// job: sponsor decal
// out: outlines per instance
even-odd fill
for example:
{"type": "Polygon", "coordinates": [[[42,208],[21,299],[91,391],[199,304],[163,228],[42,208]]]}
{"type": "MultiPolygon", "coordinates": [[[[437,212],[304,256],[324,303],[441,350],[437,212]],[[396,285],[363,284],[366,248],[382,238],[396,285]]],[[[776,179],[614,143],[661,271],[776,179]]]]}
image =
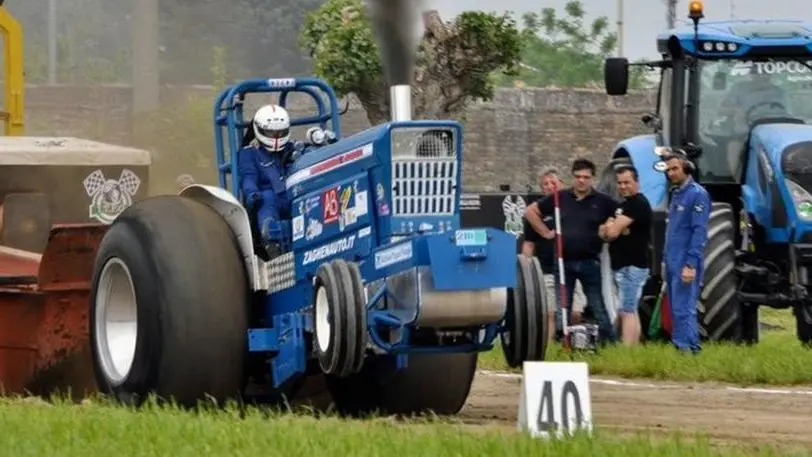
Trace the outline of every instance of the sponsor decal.
{"type": "Polygon", "coordinates": [[[141,184],[141,180],[135,173],[128,169],[123,169],[118,180],[106,178],[101,170],[96,170],[86,177],[83,181],[84,188],[91,201],[89,208],[89,217],[105,224],[111,224],[117,216],[133,203],[133,199],[141,184]]]}
{"type": "Polygon", "coordinates": [[[412,258],[413,255],[412,242],[407,242],[383,250],[375,253],[375,268],[380,269],[408,260],[412,258]]]}
{"type": "Polygon", "coordinates": [[[303,258],[302,265],[307,265],[339,254],[350,250],[354,247],[355,235],[351,235],[337,240],[304,253],[303,258]]]}
{"type": "Polygon", "coordinates": [[[323,225],[316,219],[310,219],[308,223],[305,236],[308,241],[313,239],[321,235],[323,231],[323,225]]]}
{"type": "Polygon", "coordinates": [[[323,220],[324,224],[330,224],[338,220],[339,216],[338,188],[332,188],[322,194],[323,220]]]}
{"type": "Polygon", "coordinates": [[[292,237],[293,241],[300,239],[304,236],[304,216],[300,215],[293,218],[292,225],[292,237]]]}
{"type": "Polygon", "coordinates": [[[523,216],[527,206],[525,200],[520,196],[511,196],[509,195],[504,198],[502,205],[505,221],[504,230],[509,233],[519,237],[523,232],[523,216]]]}
{"type": "Polygon", "coordinates": [[[339,168],[348,164],[353,163],[367,157],[370,157],[373,153],[373,147],[371,143],[358,148],[330,158],[306,168],[296,171],[289,176],[286,181],[286,187],[291,188],[307,180],[339,168]]]}

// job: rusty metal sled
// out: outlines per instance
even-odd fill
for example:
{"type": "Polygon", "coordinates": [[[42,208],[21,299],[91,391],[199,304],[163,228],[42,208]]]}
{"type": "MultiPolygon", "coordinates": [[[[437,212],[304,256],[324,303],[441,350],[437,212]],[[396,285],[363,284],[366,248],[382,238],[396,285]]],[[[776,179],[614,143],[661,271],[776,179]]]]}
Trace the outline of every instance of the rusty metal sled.
{"type": "Polygon", "coordinates": [[[48,394],[57,391],[70,392],[75,395],[83,395],[96,390],[90,358],[87,323],[88,297],[92,267],[98,245],[108,226],[100,224],[67,224],[52,227],[46,250],[41,255],[0,246],[0,387],[5,395],[20,393],[48,394]]]}

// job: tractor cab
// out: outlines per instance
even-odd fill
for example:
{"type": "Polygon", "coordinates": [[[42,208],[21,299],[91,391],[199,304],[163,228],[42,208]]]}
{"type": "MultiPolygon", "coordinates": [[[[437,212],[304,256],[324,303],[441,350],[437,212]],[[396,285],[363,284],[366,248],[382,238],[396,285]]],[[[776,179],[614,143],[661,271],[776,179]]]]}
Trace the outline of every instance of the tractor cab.
{"type": "MultiPolygon", "coordinates": [[[[702,1],[691,1],[689,18],[693,21],[693,26],[669,30],[657,36],[656,43],[662,61],[637,64],[659,69],[661,74],[656,108],[648,123],[656,126],[652,146],[670,146],[685,149],[697,167],[696,177],[712,194],[715,199],[736,203],[740,197],[738,190],[744,178],[752,130],[761,125],[772,124],[804,124],[812,120],[810,89],[812,85],[812,48],[808,37],[812,36],[812,24],[794,20],[736,20],[716,22],[699,20],[704,17],[702,1]]],[[[609,58],[605,64],[605,82],[609,95],[622,95],[627,92],[629,62],[622,58],[609,58]]],[[[664,203],[665,192],[661,190],[653,195],[658,203],[664,203]]]]}
{"type": "MultiPolygon", "coordinates": [[[[708,191],[712,200],[704,258],[704,283],[699,306],[700,332],[709,340],[758,341],[758,307],[763,306],[795,310],[799,340],[812,346],[812,159],[812,23],[795,20],[757,20],[704,21],[703,1],[692,0],[689,4],[690,27],[667,30],[655,40],[661,61],[631,64],[624,58],[609,58],[605,63],[605,84],[608,95],[622,95],[627,92],[630,65],[643,65],[661,72],[656,108],[643,119],[653,132],[621,140],[614,149],[599,188],[611,192],[614,166],[622,163],[634,165],[638,170],[641,191],[654,208],[654,226],[652,230],[652,280],[644,293],[656,296],[662,276],[660,265],[671,186],[665,174],[661,156],[665,146],[683,149],[695,166],[693,177],[708,191]]],[[[650,315],[651,306],[641,303],[641,320],[650,315]]]]}
{"type": "Polygon", "coordinates": [[[231,192],[240,202],[244,201],[240,189],[240,177],[238,171],[238,152],[255,138],[251,125],[251,115],[245,116],[246,97],[252,94],[264,94],[279,93],[277,104],[287,109],[290,93],[303,93],[314,101],[318,114],[306,116],[296,117],[291,113],[291,127],[317,126],[324,130],[330,129],[335,135],[337,141],[341,136],[340,115],[339,102],[333,89],[322,80],[314,78],[273,78],[269,79],[249,79],[230,86],[221,91],[214,104],[214,140],[220,187],[231,192]]]}

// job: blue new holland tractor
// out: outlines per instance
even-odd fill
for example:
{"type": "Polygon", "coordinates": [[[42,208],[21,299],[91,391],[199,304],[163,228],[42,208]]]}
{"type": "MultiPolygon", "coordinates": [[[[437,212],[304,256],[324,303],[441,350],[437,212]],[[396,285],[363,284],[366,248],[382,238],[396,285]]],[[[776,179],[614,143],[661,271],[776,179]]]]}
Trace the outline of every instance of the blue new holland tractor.
{"type": "MultiPolygon", "coordinates": [[[[659,35],[656,42],[662,60],[643,64],[661,71],[656,110],[641,119],[654,133],[624,139],[617,144],[599,185],[604,191],[614,192],[614,166],[630,162],[639,170],[641,189],[656,211],[651,266],[653,274],[641,305],[641,316],[646,326],[662,281],[661,260],[670,187],[661,164],[662,147],[679,147],[686,151],[696,166],[695,177],[709,192],[713,200],[705,257],[705,273],[698,311],[702,336],[707,339],[754,343],[759,337],[758,307],[763,306],[795,310],[798,338],[805,344],[812,343],[812,298],[808,297],[812,280],[812,138],[812,58],[812,24],[795,20],[735,20],[716,22],[705,21],[701,1],[690,2],[691,27],[669,30],[659,35]]],[[[609,95],[623,95],[627,93],[630,63],[624,58],[610,58],[605,61],[605,85],[609,95]]]]}
{"type": "MultiPolygon", "coordinates": [[[[381,412],[454,414],[464,405],[474,376],[479,352],[491,349],[500,336],[508,362],[516,367],[526,360],[543,360],[547,335],[544,285],[538,261],[517,256],[514,235],[494,228],[460,228],[462,126],[454,121],[414,121],[404,116],[345,138],[341,134],[339,104],[332,88],[318,78],[246,80],[224,89],[215,102],[214,118],[219,187],[193,184],[175,195],[153,197],[134,203],[112,223],[99,246],[93,273],[90,332],[96,377],[101,390],[133,405],[152,394],[188,405],[210,398],[221,401],[233,398],[277,401],[294,396],[306,378],[323,375],[337,409],[349,413],[381,412]],[[244,207],[237,164],[239,150],[250,142],[250,122],[242,114],[247,95],[277,92],[279,105],[285,106],[291,93],[305,94],[314,101],[318,114],[291,120],[294,127],[318,126],[336,133],[335,143],[307,147],[290,165],[284,188],[291,202],[290,250],[270,259],[257,240],[256,215],[244,207]]],[[[392,92],[393,114],[405,112],[399,104],[410,106],[409,91],[395,85],[392,92]]]]}

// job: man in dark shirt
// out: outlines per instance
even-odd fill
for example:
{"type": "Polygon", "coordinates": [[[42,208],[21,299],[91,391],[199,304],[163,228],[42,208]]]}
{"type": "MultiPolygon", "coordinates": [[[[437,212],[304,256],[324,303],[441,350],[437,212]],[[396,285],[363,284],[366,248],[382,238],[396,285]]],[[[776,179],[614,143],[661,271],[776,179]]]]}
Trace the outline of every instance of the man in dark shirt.
{"type": "MultiPolygon", "coordinates": [[[[599,228],[604,221],[613,216],[617,203],[609,196],[594,190],[593,183],[596,169],[594,163],[585,159],[576,159],[572,165],[573,184],[571,188],[558,191],[563,247],[564,271],[568,305],[572,303],[575,281],[580,281],[587,299],[587,307],[597,319],[601,339],[606,342],[615,342],[615,332],[603,299],[600,259],[603,242],[598,235],[599,228]]],[[[556,235],[554,230],[542,221],[546,216],[554,215],[554,194],[542,198],[528,206],[524,216],[540,236],[551,241],[556,235]]],[[[559,307],[556,311],[556,330],[559,334],[564,331],[560,326],[561,316],[559,307]]],[[[567,306],[568,322],[570,321],[572,306],[567,306]]],[[[555,273],[558,279],[559,269],[556,264],[555,273]]]]}
{"type": "Polygon", "coordinates": [[[637,311],[643,288],[649,277],[649,266],[650,238],[652,218],[652,209],[647,199],[639,190],[638,172],[631,166],[616,167],[617,188],[624,200],[617,209],[613,218],[609,218],[600,228],[600,234],[606,241],[612,241],[610,248],[611,262],[619,297],[620,306],[618,312],[621,322],[621,330],[622,340],[625,345],[635,345],[640,341],[641,327],[637,311]]]}
{"type": "MultiPolygon", "coordinates": [[[[553,240],[542,238],[531,226],[527,219],[523,217],[523,239],[521,252],[526,256],[536,256],[540,263],[544,276],[545,293],[547,302],[551,307],[548,317],[549,334],[550,339],[554,339],[556,326],[555,314],[556,302],[556,291],[559,286],[553,273],[556,260],[553,240]]],[[[557,169],[550,167],[541,171],[539,177],[541,192],[543,196],[549,195],[563,187],[563,182],[557,169]]],[[[581,315],[586,301],[580,283],[576,283],[574,291],[572,306],[573,324],[578,323],[581,319],[581,315]]],[[[547,226],[554,226],[553,215],[547,215],[543,221],[547,226]]]]}

